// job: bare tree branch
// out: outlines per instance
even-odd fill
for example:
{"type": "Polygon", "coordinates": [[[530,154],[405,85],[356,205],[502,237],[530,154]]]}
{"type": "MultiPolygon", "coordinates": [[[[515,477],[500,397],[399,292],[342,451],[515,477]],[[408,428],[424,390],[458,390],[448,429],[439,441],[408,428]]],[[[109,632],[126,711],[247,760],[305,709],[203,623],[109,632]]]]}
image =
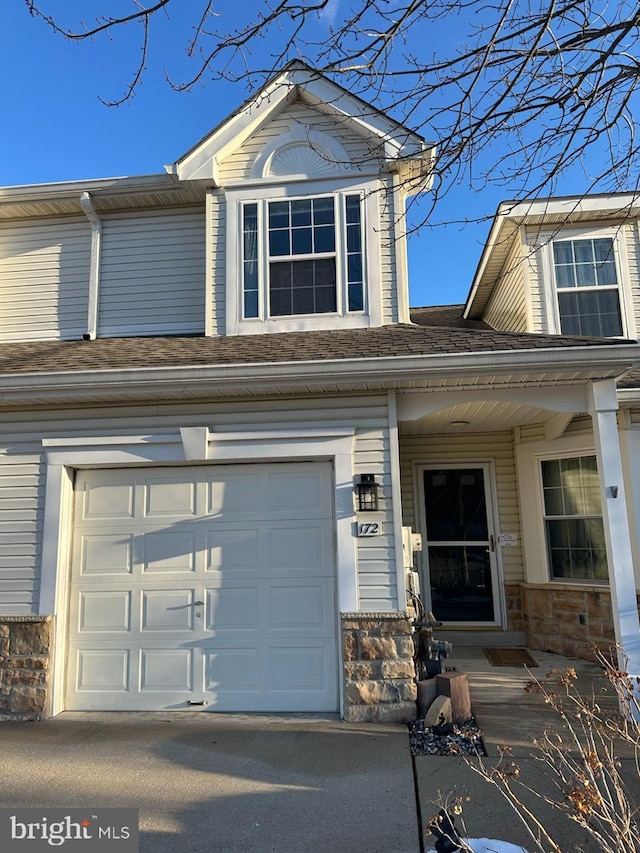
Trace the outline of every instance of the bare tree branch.
{"type": "MultiPolygon", "coordinates": [[[[509,187],[509,192],[524,197],[551,191],[565,172],[598,158],[597,174],[585,172],[585,184],[600,190],[634,190],[640,184],[640,152],[637,140],[640,76],[640,7],[632,0],[476,0],[248,0],[234,13],[240,25],[224,30],[226,18],[214,0],[203,0],[193,8],[191,33],[184,47],[194,70],[179,82],[169,69],[164,72],[170,85],[180,92],[215,79],[242,80],[254,87],[296,56],[439,145],[434,202],[456,183],[465,182],[471,189],[482,189],[490,183],[509,187]]],[[[130,99],[147,73],[152,38],[151,21],[160,13],[185,12],[175,0],[131,1],[132,10],[123,16],[103,15],[90,24],[63,25],[61,13],[48,13],[48,0],[24,0],[31,13],[65,38],[78,41],[117,36],[126,26],[141,25],[140,52],[122,96],[104,102],[117,105],[130,99]]]]}

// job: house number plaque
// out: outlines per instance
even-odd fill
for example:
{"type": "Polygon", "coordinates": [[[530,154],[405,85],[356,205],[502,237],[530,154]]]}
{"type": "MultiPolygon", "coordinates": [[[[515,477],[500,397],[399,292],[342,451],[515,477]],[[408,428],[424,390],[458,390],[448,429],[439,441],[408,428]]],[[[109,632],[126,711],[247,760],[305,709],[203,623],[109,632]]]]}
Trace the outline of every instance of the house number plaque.
{"type": "Polygon", "coordinates": [[[380,522],[358,522],[357,527],[357,533],[358,537],[382,535],[382,526],[380,522]]]}

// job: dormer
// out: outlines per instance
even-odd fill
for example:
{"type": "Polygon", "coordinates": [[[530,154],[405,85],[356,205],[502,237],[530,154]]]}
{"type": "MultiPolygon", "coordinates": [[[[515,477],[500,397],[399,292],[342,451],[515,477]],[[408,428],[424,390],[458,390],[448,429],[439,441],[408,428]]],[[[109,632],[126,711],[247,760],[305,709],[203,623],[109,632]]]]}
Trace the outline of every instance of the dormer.
{"type": "Polygon", "coordinates": [[[422,138],[301,63],[295,61],[167,170],[181,182],[205,181],[209,184],[208,211],[210,271],[207,333],[232,335],[319,329],[371,327],[393,322],[409,322],[403,209],[408,195],[429,187],[435,149],[422,138]]]}
{"type": "Polygon", "coordinates": [[[502,203],[495,217],[465,308],[464,317],[484,320],[496,329],[570,335],[634,338],[638,336],[640,312],[640,245],[638,234],[640,199],[636,194],[600,195],[502,203]]]}

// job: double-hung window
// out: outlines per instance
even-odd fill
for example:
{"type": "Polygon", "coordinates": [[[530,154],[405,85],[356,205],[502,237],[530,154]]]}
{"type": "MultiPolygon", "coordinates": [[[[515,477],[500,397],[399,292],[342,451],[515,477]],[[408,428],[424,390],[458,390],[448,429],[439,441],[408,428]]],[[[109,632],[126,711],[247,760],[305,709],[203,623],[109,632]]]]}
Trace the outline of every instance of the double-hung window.
{"type": "Polygon", "coordinates": [[[242,271],[243,319],[274,318],[290,316],[362,312],[364,308],[364,283],[362,201],[359,194],[337,194],[309,198],[266,200],[262,202],[245,202],[242,207],[242,271]]]}
{"type": "Polygon", "coordinates": [[[541,465],[546,543],[551,576],[553,580],[605,582],[608,578],[606,552],[596,457],[589,455],[541,461],[541,465]]]}
{"type": "Polygon", "coordinates": [[[554,270],[561,332],[568,335],[623,336],[619,280],[616,262],[613,236],[553,241],[552,245],[554,270]]]}

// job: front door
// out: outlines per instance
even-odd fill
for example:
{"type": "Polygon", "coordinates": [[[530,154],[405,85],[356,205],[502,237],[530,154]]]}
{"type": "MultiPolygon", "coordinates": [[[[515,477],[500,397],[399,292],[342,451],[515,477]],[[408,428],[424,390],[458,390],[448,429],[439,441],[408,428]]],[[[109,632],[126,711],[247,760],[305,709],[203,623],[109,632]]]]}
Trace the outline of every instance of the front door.
{"type": "Polygon", "coordinates": [[[423,470],[426,569],[428,573],[426,588],[430,593],[430,601],[425,602],[438,620],[447,623],[497,623],[499,619],[497,568],[489,478],[489,466],[485,464],[470,464],[463,467],[451,466],[430,467],[423,470]]]}

